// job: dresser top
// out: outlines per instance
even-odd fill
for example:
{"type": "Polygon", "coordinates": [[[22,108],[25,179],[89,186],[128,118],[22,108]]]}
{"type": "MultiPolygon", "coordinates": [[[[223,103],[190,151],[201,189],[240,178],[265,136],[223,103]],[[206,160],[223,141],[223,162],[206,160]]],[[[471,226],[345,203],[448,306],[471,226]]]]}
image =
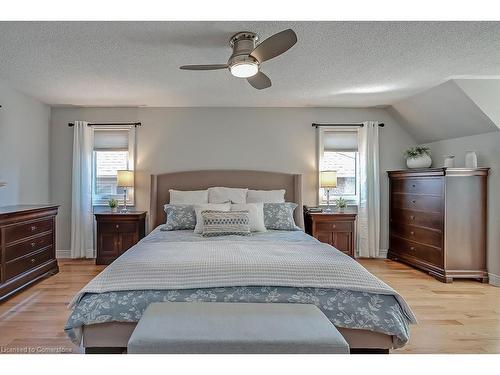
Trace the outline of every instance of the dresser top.
{"type": "Polygon", "coordinates": [[[487,176],[490,168],[486,167],[470,168],[453,168],[442,167],[438,168],[419,168],[402,170],[386,171],[390,177],[400,177],[423,176],[487,176]]]}
{"type": "Polygon", "coordinates": [[[58,208],[59,206],[60,205],[48,204],[26,204],[24,205],[18,205],[4,206],[0,207],[0,215],[7,214],[17,213],[20,212],[33,211],[58,208]]]}

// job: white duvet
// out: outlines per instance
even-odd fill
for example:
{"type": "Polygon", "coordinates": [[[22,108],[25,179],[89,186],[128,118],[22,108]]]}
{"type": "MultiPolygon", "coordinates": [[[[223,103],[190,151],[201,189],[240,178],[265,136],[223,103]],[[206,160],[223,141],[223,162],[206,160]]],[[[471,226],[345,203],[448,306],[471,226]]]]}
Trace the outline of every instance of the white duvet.
{"type": "Polygon", "coordinates": [[[278,286],[331,288],[390,295],[395,296],[410,321],[416,323],[415,316],[403,298],[394,290],[369,272],[355,260],[326,244],[321,243],[302,233],[290,234],[298,240],[263,234],[254,238],[231,236],[225,239],[208,240],[188,234],[185,241],[182,236],[173,236],[155,231],[125,253],[86,285],[71,301],[70,307],[74,306],[85,293],[99,293],[130,290],[159,290],[203,288],[237,286],[278,286]]]}

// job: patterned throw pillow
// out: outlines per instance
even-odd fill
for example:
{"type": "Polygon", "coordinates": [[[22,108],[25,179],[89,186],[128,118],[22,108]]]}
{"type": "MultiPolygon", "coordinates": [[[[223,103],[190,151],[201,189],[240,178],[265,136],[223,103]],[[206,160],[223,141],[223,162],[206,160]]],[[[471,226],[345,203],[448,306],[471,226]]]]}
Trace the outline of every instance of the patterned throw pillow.
{"type": "Polygon", "coordinates": [[[164,231],[181,230],[194,230],[196,223],[196,217],[194,207],[193,205],[183,204],[166,204],[164,207],[167,216],[167,220],[165,225],[160,229],[164,231]]]}
{"type": "Polygon", "coordinates": [[[297,204],[290,202],[283,203],[264,203],[264,219],[265,225],[267,229],[276,230],[290,230],[288,231],[302,230],[297,226],[296,226],[293,214],[297,204]]]}
{"type": "Polygon", "coordinates": [[[207,237],[230,235],[250,235],[250,228],[249,211],[211,211],[202,211],[203,225],[203,229],[202,236],[207,237]]]}

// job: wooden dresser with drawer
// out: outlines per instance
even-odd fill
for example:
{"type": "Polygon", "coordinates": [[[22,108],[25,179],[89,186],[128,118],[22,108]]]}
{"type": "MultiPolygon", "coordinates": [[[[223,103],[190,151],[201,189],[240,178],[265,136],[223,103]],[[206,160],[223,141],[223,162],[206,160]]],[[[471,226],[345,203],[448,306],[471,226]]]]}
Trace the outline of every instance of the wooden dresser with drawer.
{"type": "Polygon", "coordinates": [[[14,206],[0,207],[0,301],[19,290],[41,278],[58,272],[58,267],[55,255],[55,220],[58,210],[58,206],[50,205],[20,205],[14,206]]]}
{"type": "Polygon", "coordinates": [[[423,270],[444,282],[451,282],[455,278],[475,278],[487,283],[488,277],[486,266],[487,191],[487,179],[489,168],[428,168],[388,172],[390,181],[390,245],[387,258],[401,261],[423,270]]]}

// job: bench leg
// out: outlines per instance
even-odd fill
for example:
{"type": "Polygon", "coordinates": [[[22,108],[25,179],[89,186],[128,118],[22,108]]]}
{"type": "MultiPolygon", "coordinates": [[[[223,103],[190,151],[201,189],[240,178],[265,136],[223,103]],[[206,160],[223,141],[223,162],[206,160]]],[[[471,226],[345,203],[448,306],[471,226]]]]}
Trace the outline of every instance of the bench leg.
{"type": "Polygon", "coordinates": [[[121,347],[86,347],[85,350],[85,354],[126,354],[126,352],[127,348],[121,347]]]}
{"type": "Polygon", "coordinates": [[[375,348],[350,348],[350,354],[388,354],[390,353],[389,349],[375,348]]]}

